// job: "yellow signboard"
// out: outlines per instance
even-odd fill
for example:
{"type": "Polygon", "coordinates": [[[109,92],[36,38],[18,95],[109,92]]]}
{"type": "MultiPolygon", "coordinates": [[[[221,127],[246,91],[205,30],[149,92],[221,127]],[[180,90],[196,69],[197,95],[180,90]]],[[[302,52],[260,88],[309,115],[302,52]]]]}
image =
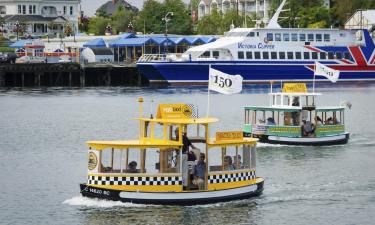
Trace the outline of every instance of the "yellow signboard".
{"type": "Polygon", "coordinates": [[[157,113],[157,118],[160,119],[182,119],[191,118],[193,115],[193,106],[191,105],[184,104],[180,103],[182,104],[159,104],[158,110],[157,113]]]}
{"type": "Polygon", "coordinates": [[[285,83],[282,91],[288,93],[305,93],[307,92],[307,88],[305,83],[285,83]]]}
{"type": "Polygon", "coordinates": [[[216,141],[223,141],[238,140],[242,140],[243,138],[243,131],[229,131],[225,132],[216,132],[216,141]]]}

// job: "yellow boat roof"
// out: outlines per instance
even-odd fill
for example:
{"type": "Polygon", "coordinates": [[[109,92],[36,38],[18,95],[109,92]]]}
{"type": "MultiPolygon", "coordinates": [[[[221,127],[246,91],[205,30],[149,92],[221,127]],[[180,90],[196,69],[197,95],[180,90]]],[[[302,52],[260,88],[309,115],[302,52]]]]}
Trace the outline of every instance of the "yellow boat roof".
{"type": "Polygon", "coordinates": [[[144,121],[151,122],[161,123],[178,124],[206,124],[213,123],[219,121],[217,118],[211,117],[207,117],[205,118],[175,118],[177,119],[170,118],[166,119],[148,118],[136,118],[134,119],[144,121]]]}
{"type": "Polygon", "coordinates": [[[231,146],[235,145],[252,144],[256,144],[258,139],[254,138],[242,138],[244,139],[236,140],[237,139],[231,140],[226,140],[218,141],[215,139],[210,139],[208,143],[206,144],[210,147],[218,147],[231,146]]]}
{"type": "Polygon", "coordinates": [[[183,145],[176,141],[171,140],[155,139],[150,139],[144,138],[146,139],[136,140],[129,140],[107,141],[87,141],[86,144],[91,148],[93,148],[97,150],[102,150],[110,148],[120,149],[133,148],[141,149],[146,148],[157,148],[161,149],[174,148],[178,148],[183,145]]]}

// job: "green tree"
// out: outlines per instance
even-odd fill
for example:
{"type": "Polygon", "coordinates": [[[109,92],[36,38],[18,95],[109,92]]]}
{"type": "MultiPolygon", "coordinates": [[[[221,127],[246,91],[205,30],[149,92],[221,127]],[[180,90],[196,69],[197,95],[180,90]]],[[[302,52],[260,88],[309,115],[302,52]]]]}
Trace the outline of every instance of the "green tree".
{"type": "MultiPolygon", "coordinates": [[[[192,34],[192,21],[190,15],[190,9],[187,8],[182,0],[165,0],[163,5],[164,11],[164,15],[168,13],[169,12],[173,12],[173,15],[168,23],[168,33],[179,34],[192,34]]],[[[165,24],[165,22],[162,23],[165,24]]]]}
{"type": "Polygon", "coordinates": [[[122,32],[126,31],[130,21],[132,21],[134,14],[132,11],[128,10],[121,6],[117,8],[117,9],[111,17],[114,31],[116,33],[122,32]]]}
{"type": "Polygon", "coordinates": [[[222,28],[222,14],[218,12],[215,10],[214,9],[210,15],[207,15],[200,19],[197,24],[197,32],[200,34],[206,35],[223,34],[224,32],[224,30],[222,28]]]}
{"type": "Polygon", "coordinates": [[[163,33],[163,28],[162,19],[164,15],[163,14],[163,5],[157,1],[155,0],[146,0],[143,5],[143,9],[139,14],[136,19],[133,25],[134,25],[135,30],[144,32],[143,31],[145,25],[145,29],[146,33],[163,33]]]}
{"type": "Polygon", "coordinates": [[[100,17],[94,17],[90,19],[89,26],[89,30],[88,28],[89,33],[92,33],[96,35],[103,35],[105,32],[106,26],[112,21],[108,18],[100,17]]]}
{"type": "Polygon", "coordinates": [[[332,3],[332,12],[333,22],[335,26],[343,26],[349,17],[357,11],[355,10],[363,9],[363,10],[375,8],[375,1],[373,0],[333,0],[332,3]]]}

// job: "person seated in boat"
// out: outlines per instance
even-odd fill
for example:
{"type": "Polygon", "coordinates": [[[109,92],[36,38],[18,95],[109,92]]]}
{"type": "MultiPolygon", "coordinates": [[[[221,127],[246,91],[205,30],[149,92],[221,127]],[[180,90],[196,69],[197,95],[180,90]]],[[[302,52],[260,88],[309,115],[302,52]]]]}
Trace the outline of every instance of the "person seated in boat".
{"type": "Polygon", "coordinates": [[[265,123],[265,121],[261,119],[259,119],[258,122],[259,125],[264,125],[265,123]]]}
{"type": "Polygon", "coordinates": [[[234,156],[233,159],[233,163],[235,168],[238,169],[242,169],[243,167],[243,165],[241,161],[241,155],[236,155],[238,156],[234,156]]]}
{"type": "Polygon", "coordinates": [[[299,99],[299,97],[293,97],[292,104],[292,106],[300,106],[299,99]]]}
{"type": "Polygon", "coordinates": [[[228,156],[228,155],[224,157],[224,170],[229,170],[227,171],[234,170],[235,170],[235,168],[233,164],[233,162],[231,156],[228,156]]]}
{"type": "Polygon", "coordinates": [[[314,134],[315,130],[314,124],[313,124],[309,121],[304,120],[302,121],[303,123],[302,128],[303,136],[310,136],[314,134]]]}
{"type": "Polygon", "coordinates": [[[128,173],[138,173],[138,171],[136,167],[137,167],[137,163],[138,162],[132,161],[128,164],[128,169],[125,171],[128,173]]]}
{"type": "Polygon", "coordinates": [[[332,123],[333,125],[340,124],[340,122],[335,116],[332,120],[332,123]]]}
{"type": "MultiPolygon", "coordinates": [[[[292,112],[291,115],[292,113],[292,118],[293,124],[294,126],[298,126],[299,116],[299,112],[292,112]]],[[[299,97],[294,97],[292,102],[292,106],[300,106],[299,99],[299,97]]]]}
{"type": "Polygon", "coordinates": [[[206,170],[205,155],[204,153],[200,153],[200,156],[196,166],[195,165],[194,172],[194,177],[193,184],[198,186],[199,190],[204,190],[205,188],[205,178],[206,170]]]}
{"type": "Polygon", "coordinates": [[[276,124],[273,118],[271,117],[270,116],[267,120],[266,125],[276,125],[276,124]]]}
{"type": "Polygon", "coordinates": [[[325,125],[333,125],[333,121],[332,117],[330,117],[325,121],[325,125]]]}
{"type": "Polygon", "coordinates": [[[316,125],[319,126],[323,125],[321,118],[318,116],[316,118],[316,125]]]}

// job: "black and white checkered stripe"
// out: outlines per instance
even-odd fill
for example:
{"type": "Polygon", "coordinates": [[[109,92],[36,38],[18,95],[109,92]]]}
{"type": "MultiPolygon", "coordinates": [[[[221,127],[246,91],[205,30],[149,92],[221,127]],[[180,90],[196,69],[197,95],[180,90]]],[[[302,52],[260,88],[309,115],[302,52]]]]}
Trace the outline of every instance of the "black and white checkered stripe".
{"type": "Polygon", "coordinates": [[[221,183],[236,182],[241,181],[245,181],[253,179],[257,178],[256,177],[255,171],[249,171],[247,172],[243,172],[227,174],[223,174],[209,175],[209,182],[210,184],[221,183]]]}
{"type": "Polygon", "coordinates": [[[182,185],[182,177],[175,176],[171,177],[121,177],[107,176],[89,175],[88,178],[88,184],[99,185],[132,185],[136,186],[145,185],[182,185]]]}

